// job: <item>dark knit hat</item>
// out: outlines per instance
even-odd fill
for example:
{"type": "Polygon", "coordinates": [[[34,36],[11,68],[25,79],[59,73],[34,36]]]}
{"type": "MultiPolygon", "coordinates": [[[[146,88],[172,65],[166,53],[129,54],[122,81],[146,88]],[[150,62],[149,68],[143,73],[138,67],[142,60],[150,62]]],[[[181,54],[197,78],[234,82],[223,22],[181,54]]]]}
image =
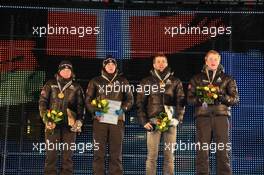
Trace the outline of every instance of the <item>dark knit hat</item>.
{"type": "Polygon", "coordinates": [[[104,61],[103,62],[103,68],[105,68],[105,67],[108,63],[112,63],[116,65],[117,67],[117,62],[115,58],[112,57],[114,56],[108,55],[104,61]]]}
{"type": "Polygon", "coordinates": [[[73,67],[71,62],[67,60],[62,60],[64,61],[61,61],[60,65],[59,63],[58,72],[59,72],[64,69],[67,68],[72,70],[70,71],[73,71],[73,67]]]}

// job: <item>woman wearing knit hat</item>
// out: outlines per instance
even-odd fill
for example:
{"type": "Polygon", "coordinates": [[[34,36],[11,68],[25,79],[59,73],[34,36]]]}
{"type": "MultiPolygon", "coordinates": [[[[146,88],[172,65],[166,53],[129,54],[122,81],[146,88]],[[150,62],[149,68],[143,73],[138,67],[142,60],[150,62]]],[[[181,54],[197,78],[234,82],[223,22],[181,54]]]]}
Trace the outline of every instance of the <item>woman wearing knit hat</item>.
{"type": "MultiPolygon", "coordinates": [[[[39,105],[40,115],[45,125],[45,135],[46,147],[50,144],[54,145],[61,142],[64,144],[70,145],[75,142],[76,137],[76,133],[81,131],[82,122],[84,115],[84,94],[82,89],[80,85],[73,80],[74,78],[73,67],[70,61],[63,61],[59,64],[58,71],[55,75],[55,79],[52,79],[47,82],[42,89],[39,101],[39,105]],[[52,113],[55,114],[57,110],[61,114],[62,118],[61,122],[57,122],[50,117],[52,113]]],[[[53,175],[57,174],[56,161],[57,163],[57,147],[51,150],[49,149],[46,150],[46,156],[44,174],[49,175],[53,175]]],[[[62,169],[60,173],[64,175],[69,175],[73,174],[73,163],[72,161],[73,151],[67,148],[66,149],[62,148],[63,152],[62,157],[62,169]]]]}
{"type": "Polygon", "coordinates": [[[119,175],[123,174],[122,159],[122,143],[124,135],[124,123],[125,117],[124,113],[132,108],[133,102],[133,95],[131,91],[124,92],[120,91],[114,91],[113,86],[118,85],[129,85],[127,79],[119,74],[117,67],[117,62],[112,56],[108,56],[103,62],[103,66],[102,68],[101,75],[92,79],[89,83],[86,93],[86,98],[85,103],[88,110],[92,113],[93,117],[93,138],[95,143],[99,145],[99,149],[94,150],[93,173],[97,175],[105,175],[105,169],[104,165],[105,159],[105,152],[107,144],[109,145],[109,152],[110,156],[109,165],[109,175],[119,175]],[[110,124],[102,122],[102,117],[104,114],[92,105],[93,99],[101,99],[112,100],[121,102],[121,108],[115,111],[118,120],[117,124],[110,124]],[[110,88],[112,91],[108,92],[110,88]]]}

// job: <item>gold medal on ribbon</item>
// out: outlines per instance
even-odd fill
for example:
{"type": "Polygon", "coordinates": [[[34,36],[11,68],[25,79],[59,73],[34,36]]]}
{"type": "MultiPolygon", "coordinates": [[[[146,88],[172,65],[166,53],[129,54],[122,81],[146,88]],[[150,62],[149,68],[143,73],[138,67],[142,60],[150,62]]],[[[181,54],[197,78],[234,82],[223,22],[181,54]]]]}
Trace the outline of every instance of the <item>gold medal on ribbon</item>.
{"type": "Polygon", "coordinates": [[[160,81],[160,87],[163,88],[165,87],[165,83],[162,81],[160,81]]]}
{"type": "Polygon", "coordinates": [[[63,99],[64,97],[64,95],[61,91],[58,95],[58,98],[63,99]]]}

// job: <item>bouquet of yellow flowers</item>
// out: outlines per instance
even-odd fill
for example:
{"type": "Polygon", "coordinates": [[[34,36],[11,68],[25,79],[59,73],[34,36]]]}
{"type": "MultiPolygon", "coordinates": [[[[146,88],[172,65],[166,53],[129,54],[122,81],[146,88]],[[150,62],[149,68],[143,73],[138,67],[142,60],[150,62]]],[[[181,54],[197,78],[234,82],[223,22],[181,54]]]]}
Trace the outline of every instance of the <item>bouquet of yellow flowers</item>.
{"type": "MultiPolygon", "coordinates": [[[[64,118],[64,116],[63,112],[56,110],[52,109],[54,110],[49,109],[44,115],[43,117],[43,121],[44,123],[49,125],[53,123],[56,124],[61,124],[59,123],[63,122],[64,118]]],[[[54,129],[47,129],[46,127],[46,130],[51,132],[52,134],[54,133],[54,129]]]]}
{"type": "Polygon", "coordinates": [[[95,106],[96,111],[99,111],[103,113],[107,113],[109,109],[108,104],[109,106],[109,103],[107,99],[101,99],[96,98],[95,100],[94,98],[91,102],[91,104],[94,108],[95,106]]]}
{"type": "Polygon", "coordinates": [[[56,123],[54,124],[58,124],[62,122],[64,118],[64,116],[63,112],[56,110],[52,109],[54,110],[46,110],[48,111],[44,114],[43,119],[44,123],[51,122],[56,123]]]}
{"type": "Polygon", "coordinates": [[[219,91],[219,87],[217,86],[215,86],[211,84],[210,84],[206,86],[197,86],[196,89],[196,95],[201,101],[202,102],[208,104],[214,104],[216,99],[220,96],[218,95],[219,91]]]}
{"type": "Polygon", "coordinates": [[[170,126],[171,122],[171,121],[168,116],[167,113],[163,112],[160,113],[155,117],[153,122],[155,125],[155,130],[159,130],[160,132],[164,132],[168,130],[170,126]]]}

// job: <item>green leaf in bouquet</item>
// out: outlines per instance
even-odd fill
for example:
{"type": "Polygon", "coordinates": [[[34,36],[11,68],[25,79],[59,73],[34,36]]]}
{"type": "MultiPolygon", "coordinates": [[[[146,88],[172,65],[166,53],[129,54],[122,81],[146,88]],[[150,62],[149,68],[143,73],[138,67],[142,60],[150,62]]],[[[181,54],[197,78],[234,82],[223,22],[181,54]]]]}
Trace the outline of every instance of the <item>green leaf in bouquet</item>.
{"type": "Polygon", "coordinates": [[[167,115],[167,114],[163,112],[161,112],[159,116],[160,116],[161,120],[162,119],[168,116],[167,115]]]}
{"type": "Polygon", "coordinates": [[[55,115],[52,114],[50,118],[53,122],[55,119],[55,115]]]}
{"type": "Polygon", "coordinates": [[[107,113],[109,109],[109,107],[105,107],[107,108],[103,108],[102,112],[105,113],[107,113]]]}
{"type": "Polygon", "coordinates": [[[203,92],[201,91],[197,91],[196,94],[196,96],[203,96],[203,92]]]}
{"type": "Polygon", "coordinates": [[[54,123],[57,123],[61,121],[63,119],[59,118],[55,118],[54,121],[54,123]]]}
{"type": "Polygon", "coordinates": [[[205,102],[208,104],[214,104],[214,100],[210,98],[205,98],[204,101],[205,102]]]}

